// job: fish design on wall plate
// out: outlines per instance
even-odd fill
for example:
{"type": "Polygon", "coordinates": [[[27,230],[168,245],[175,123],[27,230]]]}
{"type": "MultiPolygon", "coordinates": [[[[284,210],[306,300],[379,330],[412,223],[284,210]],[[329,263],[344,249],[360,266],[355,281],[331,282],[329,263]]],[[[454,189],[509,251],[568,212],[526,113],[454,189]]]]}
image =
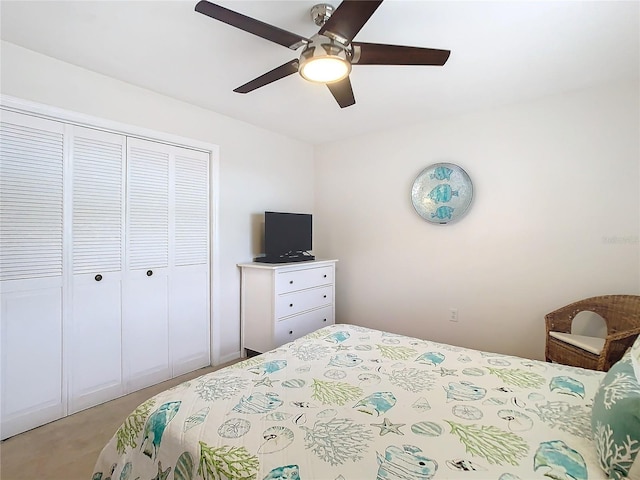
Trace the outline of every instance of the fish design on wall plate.
{"type": "Polygon", "coordinates": [[[453,172],[453,170],[444,165],[440,165],[433,169],[433,172],[429,174],[430,179],[445,180],[451,180],[451,175],[453,172]]]}
{"type": "Polygon", "coordinates": [[[469,176],[460,166],[449,163],[437,163],[430,166],[421,171],[414,181],[411,191],[411,199],[416,212],[424,219],[431,223],[438,224],[446,224],[462,217],[469,209],[473,196],[473,186],[469,176]]]}
{"type": "Polygon", "coordinates": [[[440,206],[434,211],[436,212],[431,213],[431,219],[436,218],[441,220],[448,219],[452,219],[453,213],[456,210],[452,207],[448,206],[440,206]]]}
{"type": "Polygon", "coordinates": [[[453,196],[459,196],[459,193],[456,189],[455,192],[449,184],[439,184],[431,190],[428,196],[436,203],[445,203],[450,201],[453,196]]]}
{"type": "Polygon", "coordinates": [[[403,445],[402,448],[392,445],[386,448],[384,456],[377,453],[377,458],[379,466],[376,480],[427,480],[432,478],[436,473],[438,466],[436,461],[425,456],[420,448],[410,445],[403,445]]]}

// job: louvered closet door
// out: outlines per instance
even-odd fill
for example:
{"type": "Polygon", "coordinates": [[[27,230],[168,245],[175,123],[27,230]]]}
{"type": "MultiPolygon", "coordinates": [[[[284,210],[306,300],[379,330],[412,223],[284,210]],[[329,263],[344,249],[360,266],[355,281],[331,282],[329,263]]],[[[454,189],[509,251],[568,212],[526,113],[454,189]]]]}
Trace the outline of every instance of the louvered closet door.
{"type": "Polygon", "coordinates": [[[176,376],[210,364],[209,304],[209,157],[207,153],[184,149],[174,148],[174,159],[173,178],[174,232],[170,274],[170,351],[173,376],[176,376]]]}
{"type": "Polygon", "coordinates": [[[70,363],[70,414],[119,396],[123,394],[121,351],[121,298],[124,251],[124,176],[125,136],[74,126],[71,130],[72,222],[72,298],[70,347],[67,352],[70,363]]]}
{"type": "Polygon", "coordinates": [[[1,397],[2,439],[61,417],[66,413],[62,370],[63,202],[64,150],[64,126],[60,123],[3,111],[0,126],[0,310],[2,362],[1,397]]]}
{"type": "Polygon", "coordinates": [[[169,261],[169,168],[171,148],[163,144],[127,138],[127,241],[126,268],[123,295],[123,356],[126,390],[131,391],[171,378],[169,354],[168,275],[169,261]]]}

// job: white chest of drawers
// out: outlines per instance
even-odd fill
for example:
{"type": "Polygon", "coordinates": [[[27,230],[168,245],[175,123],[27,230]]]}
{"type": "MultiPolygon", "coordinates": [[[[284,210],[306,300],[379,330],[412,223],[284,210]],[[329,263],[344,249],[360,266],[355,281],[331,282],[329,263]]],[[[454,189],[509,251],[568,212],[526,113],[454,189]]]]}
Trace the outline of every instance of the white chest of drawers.
{"type": "Polygon", "coordinates": [[[335,265],[338,260],[317,260],[313,261],[281,264],[245,263],[238,265],[241,269],[241,351],[244,356],[247,350],[263,353],[334,322],[335,310],[334,298],[335,294],[335,265]]]}

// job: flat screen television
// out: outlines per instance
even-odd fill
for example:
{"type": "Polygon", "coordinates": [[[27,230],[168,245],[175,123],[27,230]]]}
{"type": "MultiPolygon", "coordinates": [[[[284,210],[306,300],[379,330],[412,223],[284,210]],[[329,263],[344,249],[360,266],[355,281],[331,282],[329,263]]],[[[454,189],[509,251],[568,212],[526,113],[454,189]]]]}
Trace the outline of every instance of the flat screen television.
{"type": "Polygon", "coordinates": [[[313,260],[314,256],[308,253],[312,248],[312,214],[289,213],[265,211],[265,256],[255,260],[267,263],[280,263],[313,260]]]}

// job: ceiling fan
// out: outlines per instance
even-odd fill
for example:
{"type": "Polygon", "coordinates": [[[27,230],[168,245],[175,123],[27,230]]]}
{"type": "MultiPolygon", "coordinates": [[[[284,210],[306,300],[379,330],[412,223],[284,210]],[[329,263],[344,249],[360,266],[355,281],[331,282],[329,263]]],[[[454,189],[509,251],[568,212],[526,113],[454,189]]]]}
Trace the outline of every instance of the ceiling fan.
{"type": "Polygon", "coordinates": [[[441,66],[445,64],[450,54],[449,50],[359,42],[354,42],[353,39],[383,1],[359,0],[345,0],[336,8],[327,4],[320,4],[313,7],[311,13],[314,22],[321,27],[316,35],[306,38],[225,8],[205,0],[200,0],[194,9],[200,13],[293,50],[304,47],[298,59],[294,59],[233,90],[238,93],[247,93],[297,72],[305,79],[314,82],[325,83],[341,108],[356,104],[349,76],[352,65],[426,65],[441,66]]]}

